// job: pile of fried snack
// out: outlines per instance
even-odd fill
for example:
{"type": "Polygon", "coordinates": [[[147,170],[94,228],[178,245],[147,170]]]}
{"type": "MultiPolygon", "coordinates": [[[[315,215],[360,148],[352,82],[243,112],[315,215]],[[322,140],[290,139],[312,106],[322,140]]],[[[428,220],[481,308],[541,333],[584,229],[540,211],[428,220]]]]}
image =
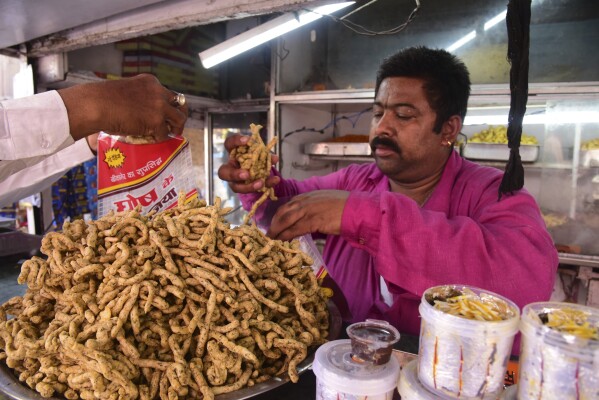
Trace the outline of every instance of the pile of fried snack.
{"type": "Polygon", "coordinates": [[[49,259],[35,257],[23,264],[18,283],[27,283],[28,289],[24,297],[15,297],[0,307],[0,356],[22,381],[46,397],[61,395],[68,399],[207,399],[285,374],[294,382],[298,379],[297,366],[307,355],[308,348],[323,343],[328,336],[328,312],[310,265],[313,261],[299,250],[299,243],[271,240],[251,224],[231,228],[224,217],[230,210],[221,208],[218,198],[212,207],[197,199],[186,204],[182,196],[176,208],[142,216],[138,210],[115,213],[87,223],[80,220],[65,224],[61,233],[51,232],[44,237],[41,250],[49,259]]]}

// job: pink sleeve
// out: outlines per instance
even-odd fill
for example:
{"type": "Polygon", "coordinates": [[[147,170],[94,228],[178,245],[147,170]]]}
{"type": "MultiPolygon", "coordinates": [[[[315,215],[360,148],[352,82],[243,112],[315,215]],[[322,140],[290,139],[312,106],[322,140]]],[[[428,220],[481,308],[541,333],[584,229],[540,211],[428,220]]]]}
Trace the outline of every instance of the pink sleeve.
{"type": "Polygon", "coordinates": [[[388,192],[380,193],[351,192],[342,217],[341,236],[354,246],[367,251],[375,258],[377,271],[388,281],[414,293],[422,294],[424,290],[432,286],[444,284],[464,284],[482,287],[506,296],[521,306],[534,301],[548,300],[550,296],[558,263],[557,253],[550,237],[545,228],[535,201],[529,194],[521,194],[507,197],[500,201],[488,199],[485,203],[472,206],[473,211],[454,213],[456,217],[448,217],[447,213],[422,209],[412,200],[400,194],[388,192]]]}

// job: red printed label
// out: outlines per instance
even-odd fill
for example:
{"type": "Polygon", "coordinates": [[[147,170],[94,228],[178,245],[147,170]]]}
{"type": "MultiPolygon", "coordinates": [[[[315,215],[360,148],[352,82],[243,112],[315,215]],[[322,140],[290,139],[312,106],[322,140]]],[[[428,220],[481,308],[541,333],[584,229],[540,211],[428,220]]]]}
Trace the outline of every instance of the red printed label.
{"type": "Polygon", "coordinates": [[[113,136],[102,134],[98,141],[98,215],[101,216],[112,210],[119,212],[133,209],[140,206],[143,212],[156,211],[173,207],[177,203],[179,194],[184,191],[187,199],[197,196],[197,192],[192,175],[191,153],[187,140],[182,137],[172,138],[164,142],[152,144],[130,144],[119,141],[113,136]]]}

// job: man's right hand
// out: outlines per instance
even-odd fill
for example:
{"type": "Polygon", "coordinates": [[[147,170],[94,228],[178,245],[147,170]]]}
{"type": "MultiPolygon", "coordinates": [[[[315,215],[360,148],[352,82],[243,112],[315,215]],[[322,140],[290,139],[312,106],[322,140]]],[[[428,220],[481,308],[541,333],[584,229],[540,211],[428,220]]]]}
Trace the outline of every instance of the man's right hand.
{"type": "MultiPolygon", "coordinates": [[[[246,145],[251,136],[234,135],[227,138],[224,144],[229,156],[228,162],[220,167],[218,171],[219,178],[227,182],[232,190],[237,193],[252,193],[260,190],[263,186],[262,180],[257,180],[252,182],[246,183],[249,178],[249,171],[241,168],[238,162],[230,157],[230,154],[233,149],[239,146],[246,145]]],[[[266,181],[266,187],[272,187],[279,183],[280,178],[276,176],[270,176],[266,181]]],[[[278,162],[279,156],[272,154],[272,164],[274,165],[278,162]]]]}
{"type": "Polygon", "coordinates": [[[148,74],[142,74],[131,78],[98,82],[74,86],[69,88],[58,90],[67,110],[71,135],[77,140],[93,133],[101,131],[118,135],[151,136],[157,141],[167,140],[169,134],[181,135],[188,115],[188,109],[186,105],[180,106],[174,102],[176,93],[163,86],[156,77],[148,74]]]}

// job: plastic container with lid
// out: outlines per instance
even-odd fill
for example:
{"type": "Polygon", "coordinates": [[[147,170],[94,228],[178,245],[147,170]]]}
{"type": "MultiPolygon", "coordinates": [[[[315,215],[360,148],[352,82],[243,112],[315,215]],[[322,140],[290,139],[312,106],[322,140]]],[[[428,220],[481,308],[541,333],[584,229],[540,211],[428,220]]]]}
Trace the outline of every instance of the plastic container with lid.
{"type": "Polygon", "coordinates": [[[320,347],[316,352],[312,369],[317,377],[316,388],[316,398],[320,400],[336,400],[340,399],[349,400],[392,400],[400,371],[399,363],[395,357],[391,357],[387,363],[380,365],[376,365],[370,362],[362,361],[352,357],[352,347],[350,339],[330,341],[320,347]]]}
{"type": "Polygon", "coordinates": [[[545,325],[541,317],[548,318],[548,314],[556,311],[581,313],[588,328],[594,329],[595,335],[599,326],[599,309],[574,304],[553,302],[530,303],[523,308],[520,329],[522,333],[522,346],[519,363],[518,400],[536,399],[542,400],[599,399],[599,341],[595,338],[585,338],[551,328],[545,325]]]}
{"type": "Polygon", "coordinates": [[[347,333],[351,340],[352,352],[354,359],[379,365],[387,363],[390,359],[394,344],[399,341],[400,335],[396,328],[385,321],[373,319],[368,319],[365,321],[352,324],[346,328],[347,333]]]}
{"type": "Polygon", "coordinates": [[[505,389],[499,398],[499,400],[517,400],[517,396],[518,386],[517,384],[509,386],[505,389]]]}
{"type": "Polygon", "coordinates": [[[400,395],[402,400],[436,400],[440,398],[431,392],[424,386],[420,382],[418,378],[417,366],[419,361],[415,359],[404,366],[401,371],[398,387],[398,392],[400,395]]]}
{"type": "Polygon", "coordinates": [[[418,374],[420,382],[432,392],[443,398],[478,399],[495,399],[502,393],[505,375],[514,337],[518,330],[519,309],[513,302],[497,294],[474,287],[461,285],[445,285],[428,289],[423,295],[419,309],[422,318],[418,362],[418,374]],[[477,295],[501,302],[509,312],[505,320],[489,321],[466,318],[439,310],[429,303],[430,295],[448,289],[459,292],[470,291],[477,295]]]}

